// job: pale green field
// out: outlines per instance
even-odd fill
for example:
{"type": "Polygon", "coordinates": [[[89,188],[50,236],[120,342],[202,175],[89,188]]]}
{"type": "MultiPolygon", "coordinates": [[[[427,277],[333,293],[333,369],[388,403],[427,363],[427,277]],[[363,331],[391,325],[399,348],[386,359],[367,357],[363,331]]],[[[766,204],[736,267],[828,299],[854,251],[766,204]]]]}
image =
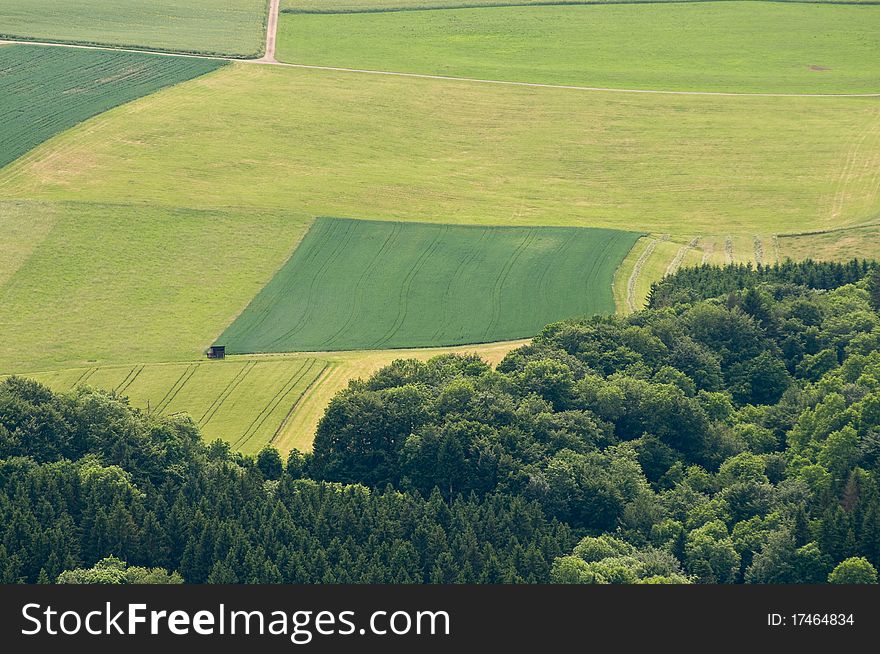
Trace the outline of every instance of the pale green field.
{"type": "Polygon", "coordinates": [[[236,56],[258,56],[262,53],[268,4],[268,0],[110,0],[52,0],[48,3],[42,0],[0,0],[0,37],[42,41],[83,43],[186,52],[212,53],[236,56]]]}
{"type": "Polygon", "coordinates": [[[347,14],[283,14],[280,20],[277,59],[306,64],[554,84],[618,88],[787,93],[880,93],[880,6],[830,5],[752,2],[701,2],[697,3],[620,4],[599,6],[537,6],[347,14]]]}
{"type": "Polygon", "coordinates": [[[232,212],[262,210],[362,218],[505,225],[569,225],[603,227],[692,236],[798,231],[856,224],[877,213],[880,204],[875,162],[880,154],[880,103],[874,99],[735,97],[647,95],[527,88],[238,64],[108,112],[46,143],[0,173],[0,197],[221,209],[232,212]]]}
{"type": "Polygon", "coordinates": [[[778,241],[782,256],[797,259],[811,258],[822,260],[840,260],[854,257],[870,259],[877,259],[880,255],[880,223],[876,224],[822,233],[780,237],[778,241]]]}
{"type": "Polygon", "coordinates": [[[0,222],[6,242],[17,255],[11,263],[2,258],[6,281],[0,284],[0,373],[135,361],[152,362],[197,358],[288,258],[308,223],[284,212],[204,210],[182,209],[159,206],[80,203],[0,202],[0,222]],[[40,229],[28,230],[32,223],[40,229]]]}
{"type": "Polygon", "coordinates": [[[880,248],[880,240],[875,240],[879,232],[853,228],[838,233],[850,235],[846,245],[824,252],[815,243],[768,234],[737,235],[696,237],[690,240],[677,236],[655,234],[642,238],[630,252],[615,275],[613,290],[618,312],[629,313],[644,307],[652,283],[682,267],[692,267],[704,264],[723,265],[730,263],[772,264],[788,257],[795,259],[820,258],[841,260],[857,256],[874,259],[880,248]]]}
{"type": "MultiPolygon", "coordinates": [[[[661,3],[682,4],[690,2],[702,2],[702,0],[640,0],[281,0],[282,12],[342,13],[355,12],[383,12],[428,10],[461,7],[487,7],[561,5],[633,4],[646,4],[661,3]]],[[[840,0],[775,0],[779,2],[807,2],[811,4],[838,4],[840,0]]],[[[876,4],[876,0],[844,0],[844,4],[876,4]]],[[[753,0],[759,2],[764,0],[753,0]]]]}

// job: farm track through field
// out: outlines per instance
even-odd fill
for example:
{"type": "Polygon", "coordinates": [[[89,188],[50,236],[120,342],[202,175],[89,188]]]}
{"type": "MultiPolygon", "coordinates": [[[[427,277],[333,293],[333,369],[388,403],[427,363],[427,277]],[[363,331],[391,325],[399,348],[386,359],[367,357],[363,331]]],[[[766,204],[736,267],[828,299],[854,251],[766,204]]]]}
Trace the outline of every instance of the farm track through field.
{"type": "Polygon", "coordinates": [[[114,390],[114,393],[121,394],[134,382],[144,369],[146,365],[135,365],[127,375],[114,390]]]}
{"type": "Polygon", "coordinates": [[[289,63],[259,59],[240,59],[229,57],[164,52],[160,51],[71,44],[52,42],[21,41],[0,39],[0,44],[16,44],[46,47],[70,48],[150,54],[158,56],[194,58],[221,61],[239,62],[243,64],[275,66],[299,69],[371,75],[391,76],[408,78],[499,85],[519,87],[598,92],[638,94],[731,97],[828,98],[869,98],[880,97],[880,92],[866,93],[843,93],[839,94],[827,93],[796,93],[740,92],[620,88],[583,86],[475,78],[390,71],[289,63]]]}
{"type": "Polygon", "coordinates": [[[714,242],[707,241],[702,248],[703,253],[701,259],[701,265],[706,265],[710,259],[714,254],[714,248],[715,250],[714,242]]]}
{"type": "Polygon", "coordinates": [[[666,269],[665,274],[666,276],[674,274],[680,267],[684,259],[688,252],[696,247],[699,241],[699,237],[694,237],[688,244],[681,247],[677,252],[674,258],[670,262],[666,269]]]}
{"type": "Polygon", "coordinates": [[[188,382],[199,368],[200,364],[192,364],[186,368],[179,378],[166,393],[160,402],[156,406],[154,410],[160,414],[174,399],[180,391],[188,382]]]}
{"type": "Polygon", "coordinates": [[[454,272],[450,277],[444,290],[443,303],[444,311],[444,315],[442,320],[438,322],[438,326],[432,335],[432,340],[437,340],[441,334],[443,334],[450,321],[450,315],[448,309],[452,295],[452,290],[464,270],[473,262],[480,253],[482,244],[486,237],[490,233],[490,228],[483,228],[481,232],[480,237],[473,242],[471,250],[462,260],[454,272]]]}
{"type": "Polygon", "coordinates": [[[880,162],[876,153],[876,145],[880,137],[880,109],[875,114],[874,120],[868,123],[866,127],[851,144],[841,168],[832,199],[829,215],[827,220],[829,224],[836,224],[851,194],[850,189],[856,181],[870,176],[867,183],[870,193],[869,202],[873,202],[877,195],[880,184],[880,162]],[[865,149],[873,155],[866,156],[865,149]],[[866,142],[869,147],[865,148],[866,142]]]}
{"type": "Polygon", "coordinates": [[[79,386],[85,385],[90,377],[94,375],[98,371],[98,367],[87,368],[80,377],[75,380],[71,386],[71,388],[75,388],[79,386]]]}
{"type": "MultiPolygon", "coordinates": [[[[330,254],[324,257],[310,280],[308,293],[306,297],[305,308],[298,321],[290,329],[269,344],[274,346],[292,337],[305,327],[314,310],[315,304],[314,298],[316,286],[326,273],[332,270],[335,262],[345,251],[352,237],[353,231],[351,224],[344,224],[345,230],[340,238],[335,242],[334,247],[330,254]]],[[[320,252],[312,252],[312,258],[320,257],[320,252]]],[[[261,324],[269,314],[268,309],[262,318],[261,324]]],[[[331,226],[335,229],[336,223],[331,226]]]]}
{"type": "Polygon", "coordinates": [[[207,425],[218,411],[222,405],[235,390],[248,374],[256,366],[256,361],[248,361],[236,374],[226,387],[214,400],[208,407],[199,419],[198,423],[201,428],[207,425]]]}
{"type": "MultiPolygon", "coordinates": [[[[265,422],[275,411],[281,403],[296,387],[299,382],[308,375],[319,362],[315,359],[309,359],[304,361],[302,366],[295,371],[287,382],[273,395],[265,406],[253,420],[242,435],[233,443],[233,447],[240,447],[257,434],[265,422]]],[[[323,364],[324,368],[328,364],[323,364]]]]}
{"type": "Polygon", "coordinates": [[[280,7],[280,0],[271,0],[269,10],[267,21],[267,31],[263,57],[259,61],[265,63],[277,63],[275,58],[276,50],[277,32],[280,7]]]}
{"type": "Polygon", "coordinates": [[[554,261],[562,261],[566,260],[563,254],[575,241],[574,234],[568,238],[562,240],[553,252],[552,256],[548,257],[538,277],[538,281],[536,285],[538,292],[542,298],[548,298],[552,290],[548,288],[547,277],[548,273],[554,266],[554,261]]]}

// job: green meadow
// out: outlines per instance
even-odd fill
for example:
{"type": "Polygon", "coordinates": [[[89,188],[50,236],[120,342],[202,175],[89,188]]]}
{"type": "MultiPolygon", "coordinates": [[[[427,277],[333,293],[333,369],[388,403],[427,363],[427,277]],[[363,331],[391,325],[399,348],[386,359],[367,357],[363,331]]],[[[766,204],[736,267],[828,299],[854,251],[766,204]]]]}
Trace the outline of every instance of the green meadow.
{"type": "Polygon", "coordinates": [[[664,271],[681,246],[698,236],[722,263],[728,241],[738,258],[751,259],[755,234],[768,244],[776,234],[852,226],[876,220],[880,205],[875,163],[880,155],[880,109],[874,99],[735,97],[644,95],[527,88],[235,64],[106,112],[49,140],[0,171],[0,220],[13,255],[0,269],[0,372],[194,358],[218,338],[286,262],[316,215],[463,225],[593,227],[669,235],[677,246],[660,249],[645,270],[664,271]]]}
{"type": "MultiPolygon", "coordinates": [[[[875,99],[681,96],[571,91],[236,64],[110,111],[55,138],[0,171],[0,198],[77,202],[87,212],[91,203],[212,209],[245,214],[256,209],[298,215],[304,222],[321,215],[369,219],[491,225],[599,227],[690,236],[781,233],[861,224],[875,217],[880,209],[874,163],[880,153],[880,106],[875,99]]],[[[230,248],[242,247],[242,238],[229,238],[230,248]]]]}
{"type": "Polygon", "coordinates": [[[268,0],[156,0],[53,0],[49,3],[38,0],[0,0],[0,38],[95,44],[158,50],[205,53],[247,57],[261,55],[263,48],[268,0]]]}
{"type": "Polygon", "coordinates": [[[702,2],[679,4],[624,4],[593,6],[528,6],[380,13],[286,14],[281,17],[277,56],[280,60],[306,64],[553,84],[619,88],[788,93],[880,93],[880,6],[824,5],[752,2],[702,2]]]}
{"type": "Polygon", "coordinates": [[[614,272],[641,234],[621,231],[572,228],[479,227],[415,223],[381,222],[318,218],[288,262],[218,339],[232,353],[242,353],[431,347],[508,340],[533,336],[546,324],[574,316],[614,313],[615,307],[611,289],[614,272]]]}
{"type": "Polygon", "coordinates": [[[275,273],[291,253],[307,223],[282,212],[227,212],[153,206],[27,202],[0,202],[0,231],[12,235],[17,264],[0,265],[0,373],[132,362],[158,362],[197,357],[275,273]],[[40,226],[34,234],[27,228],[31,223],[40,226]]]}

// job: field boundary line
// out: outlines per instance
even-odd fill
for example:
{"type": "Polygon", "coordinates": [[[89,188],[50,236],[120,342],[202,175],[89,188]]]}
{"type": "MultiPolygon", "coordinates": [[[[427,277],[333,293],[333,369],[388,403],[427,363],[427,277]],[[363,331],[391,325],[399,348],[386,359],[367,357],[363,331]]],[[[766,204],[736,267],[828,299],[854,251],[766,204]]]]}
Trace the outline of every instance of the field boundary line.
{"type": "MultiPolygon", "coordinates": [[[[447,11],[465,9],[495,9],[508,8],[601,6],[657,4],[664,5],[714,3],[723,2],[727,0],[566,0],[518,1],[492,2],[485,3],[467,2],[451,3],[437,6],[421,5],[394,7],[368,7],[344,9],[311,9],[291,7],[281,10],[281,13],[291,15],[348,15],[435,11],[447,11]]],[[[792,4],[866,6],[874,6],[880,3],[870,0],[860,2],[855,0],[745,0],[770,4],[785,2],[792,4]]]]}
{"type": "Polygon", "coordinates": [[[138,49],[39,41],[0,39],[0,45],[10,45],[15,44],[48,47],[59,47],[137,53],[171,57],[182,57],[234,62],[251,65],[265,65],[310,70],[401,77],[408,78],[498,85],[531,88],[617,93],[695,96],[737,97],[815,98],[873,98],[880,97],[880,91],[867,93],[797,93],[710,91],[597,87],[581,85],[570,85],[489,79],[394,71],[303,64],[251,59],[138,49]]]}
{"type": "MultiPolygon", "coordinates": [[[[685,90],[649,89],[596,87],[580,85],[569,85],[503,80],[392,71],[314,65],[280,62],[275,62],[268,65],[311,70],[319,70],[336,72],[394,76],[422,79],[502,85],[531,88],[539,88],[597,92],[697,96],[807,98],[865,98],[880,97],[880,92],[836,94],[808,93],[742,92],[685,90]]],[[[268,63],[251,60],[235,60],[247,64],[268,63]]]]}

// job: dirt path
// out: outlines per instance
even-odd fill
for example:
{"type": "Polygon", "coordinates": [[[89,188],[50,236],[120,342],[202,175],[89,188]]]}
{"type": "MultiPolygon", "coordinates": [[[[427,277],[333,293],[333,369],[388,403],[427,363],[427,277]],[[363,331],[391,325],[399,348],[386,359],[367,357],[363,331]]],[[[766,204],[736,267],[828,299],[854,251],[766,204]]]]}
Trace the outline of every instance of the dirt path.
{"type": "MultiPolygon", "coordinates": [[[[697,96],[738,97],[823,98],[873,98],[880,97],[880,93],[837,94],[728,92],[617,88],[565,85],[511,81],[391,71],[286,63],[275,60],[275,32],[271,36],[271,59],[269,55],[270,38],[267,27],[267,53],[262,59],[242,59],[238,58],[157,51],[152,50],[37,41],[17,40],[0,40],[0,45],[13,44],[126,52],[137,52],[162,56],[192,58],[239,62],[254,65],[266,65],[301,69],[372,75],[391,76],[417,79],[436,80],[533,88],[616,93],[697,96]]],[[[278,13],[275,13],[275,28],[277,32],[278,13]]],[[[275,4],[281,0],[272,0],[275,4]]]]}
{"type": "Polygon", "coordinates": [[[264,56],[258,60],[259,63],[270,64],[278,63],[275,57],[276,49],[276,42],[278,22],[280,7],[280,0],[271,0],[267,24],[267,30],[264,56]]]}

